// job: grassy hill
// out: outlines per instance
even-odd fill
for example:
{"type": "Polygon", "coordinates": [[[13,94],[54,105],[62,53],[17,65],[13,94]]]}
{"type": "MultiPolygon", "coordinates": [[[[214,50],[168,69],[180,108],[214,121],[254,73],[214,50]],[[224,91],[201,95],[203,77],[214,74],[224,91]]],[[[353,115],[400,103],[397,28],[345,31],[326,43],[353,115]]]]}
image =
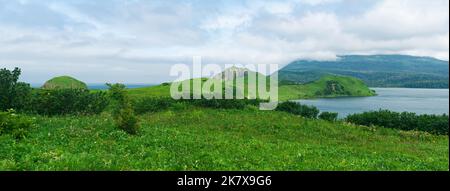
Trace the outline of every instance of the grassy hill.
{"type": "Polygon", "coordinates": [[[280,70],[279,75],[280,80],[304,83],[310,82],[319,79],[322,75],[335,74],[355,77],[363,80],[369,87],[398,87],[421,88],[448,88],[449,76],[449,65],[448,61],[443,61],[428,57],[420,57],[401,55],[371,55],[367,56],[357,55],[350,55],[346,56],[339,56],[336,61],[322,61],[302,60],[296,61],[288,65],[284,68],[280,70]]]}
{"type": "Polygon", "coordinates": [[[304,84],[298,85],[281,85],[279,88],[279,100],[285,100],[326,97],[333,97],[356,96],[374,96],[375,92],[371,90],[360,80],[355,78],[342,76],[330,75],[324,75],[318,80],[304,84]]]}
{"type": "Polygon", "coordinates": [[[87,85],[85,83],[78,80],[72,77],[68,76],[59,76],[61,77],[56,77],[49,80],[41,87],[44,89],[87,89],[87,85]]]}
{"type": "MultiPolygon", "coordinates": [[[[376,94],[368,88],[362,81],[351,77],[331,75],[325,75],[318,80],[305,84],[279,84],[279,100],[283,101],[295,99],[302,99],[324,97],[356,96],[372,96],[376,94]]],[[[149,87],[130,89],[128,91],[132,97],[143,97],[147,96],[162,97],[169,97],[171,84],[161,84],[161,85],[149,87]]],[[[247,79],[244,79],[245,95],[248,95],[248,91],[257,91],[253,88],[248,88],[249,83],[247,79]]],[[[234,87],[239,91],[243,91],[241,87],[234,87]]],[[[190,80],[192,90],[193,81],[190,80]]],[[[202,79],[203,84],[207,79],[202,79]]],[[[222,87],[226,87],[224,83],[222,87]]],[[[182,83],[181,81],[176,83],[182,83]]],[[[213,79],[219,81],[221,80],[213,79]]]]}
{"type": "Polygon", "coordinates": [[[261,111],[252,109],[238,110],[227,110],[196,108],[172,108],[165,111],[140,116],[142,130],[137,136],[131,136],[116,128],[110,115],[106,113],[99,116],[72,116],[50,117],[36,116],[36,126],[24,140],[18,141],[8,135],[0,136],[0,170],[177,170],[442,170],[447,171],[449,163],[448,136],[436,136],[418,132],[407,132],[389,129],[357,126],[341,123],[307,119],[282,112],[272,111],[261,111]]]}

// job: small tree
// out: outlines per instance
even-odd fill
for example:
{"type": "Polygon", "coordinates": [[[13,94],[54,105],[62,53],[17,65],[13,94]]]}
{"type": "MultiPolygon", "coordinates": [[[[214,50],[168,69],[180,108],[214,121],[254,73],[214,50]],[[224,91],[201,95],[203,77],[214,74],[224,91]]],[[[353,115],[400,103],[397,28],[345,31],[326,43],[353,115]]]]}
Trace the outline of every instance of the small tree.
{"type": "Polygon", "coordinates": [[[31,88],[29,84],[21,82],[17,82],[22,71],[18,68],[16,68],[12,71],[8,70],[5,68],[0,70],[0,111],[5,111],[9,109],[13,109],[20,110],[27,105],[31,94],[31,88]]]}
{"type": "Polygon", "coordinates": [[[140,127],[138,118],[135,115],[129,98],[125,89],[125,85],[121,84],[107,84],[109,87],[109,92],[110,96],[113,101],[113,109],[112,111],[113,117],[118,128],[119,128],[130,134],[137,134],[140,127]]]}

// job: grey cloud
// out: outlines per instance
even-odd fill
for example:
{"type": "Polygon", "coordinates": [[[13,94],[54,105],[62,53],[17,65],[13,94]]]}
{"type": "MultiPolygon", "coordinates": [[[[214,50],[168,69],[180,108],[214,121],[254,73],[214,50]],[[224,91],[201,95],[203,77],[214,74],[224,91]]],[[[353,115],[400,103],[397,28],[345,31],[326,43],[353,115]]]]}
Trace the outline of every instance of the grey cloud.
{"type": "Polygon", "coordinates": [[[357,3],[351,1],[317,0],[293,0],[264,2],[251,0],[240,2],[223,1],[218,4],[202,1],[180,1],[169,3],[165,1],[123,1],[119,0],[107,1],[44,1],[24,3],[0,0],[0,67],[22,66],[24,71],[24,78],[31,81],[41,81],[54,75],[72,74],[88,82],[102,82],[112,79],[133,82],[160,82],[170,80],[168,76],[170,66],[177,63],[190,63],[192,56],[204,56],[205,63],[234,64],[286,64],[293,60],[301,58],[316,59],[335,59],[337,54],[364,54],[397,53],[430,56],[448,60],[449,43],[448,20],[448,1],[435,0],[431,1],[406,0],[384,1],[357,1],[357,3]],[[351,7],[365,7],[356,9],[351,7]]]}

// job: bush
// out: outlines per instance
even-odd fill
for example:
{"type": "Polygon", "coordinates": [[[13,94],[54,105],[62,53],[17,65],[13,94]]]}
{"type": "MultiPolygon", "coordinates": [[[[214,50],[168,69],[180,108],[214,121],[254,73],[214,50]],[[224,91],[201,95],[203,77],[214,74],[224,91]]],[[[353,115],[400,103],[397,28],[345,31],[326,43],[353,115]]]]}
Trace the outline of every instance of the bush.
{"type": "Polygon", "coordinates": [[[137,114],[142,114],[150,112],[156,112],[164,110],[168,108],[174,104],[175,102],[176,101],[170,98],[160,98],[146,97],[137,100],[132,103],[134,110],[137,114]]]}
{"type": "Polygon", "coordinates": [[[200,99],[188,100],[190,101],[188,102],[196,106],[209,108],[222,109],[243,109],[250,105],[254,105],[252,106],[258,105],[261,101],[257,99],[207,99],[204,98],[200,99]]]}
{"type": "Polygon", "coordinates": [[[448,115],[442,114],[444,115],[421,115],[417,116],[417,120],[416,118],[417,124],[416,129],[419,130],[428,132],[433,134],[444,135],[448,135],[449,129],[449,119],[448,115]]]}
{"type": "Polygon", "coordinates": [[[346,121],[356,124],[368,126],[374,125],[389,128],[404,130],[412,130],[429,132],[429,133],[441,135],[448,135],[448,124],[449,120],[448,115],[418,115],[414,113],[408,112],[399,113],[387,110],[381,110],[377,111],[366,112],[359,114],[355,114],[347,116],[346,121]]]}
{"type": "Polygon", "coordinates": [[[88,90],[82,89],[56,89],[54,90],[37,90],[33,93],[30,105],[27,109],[28,112],[40,114],[45,115],[55,115],[78,114],[97,114],[102,112],[109,104],[109,100],[105,92],[100,92],[92,93],[88,90]]]}
{"type": "MultiPolygon", "coordinates": [[[[248,98],[240,99],[207,99],[202,95],[201,94],[201,99],[182,99],[177,101],[182,102],[186,102],[190,104],[195,106],[208,108],[223,109],[243,109],[247,107],[248,106],[255,106],[259,105],[262,101],[259,99],[246,99],[248,98]]],[[[195,97],[194,96],[191,92],[191,97],[195,97]]],[[[223,98],[226,96],[222,94],[223,98]]]]}
{"type": "Polygon", "coordinates": [[[145,97],[137,100],[133,101],[132,105],[134,110],[137,114],[141,114],[149,112],[156,112],[164,110],[168,108],[176,105],[178,107],[181,103],[183,108],[186,108],[186,105],[191,105],[199,107],[221,109],[243,109],[249,106],[258,106],[261,100],[257,99],[207,99],[203,97],[200,99],[187,99],[175,100],[171,98],[157,97],[145,97]]]}
{"type": "Polygon", "coordinates": [[[323,112],[319,115],[319,119],[325,120],[328,121],[336,121],[338,116],[338,113],[330,112],[323,112]]]}
{"type": "Polygon", "coordinates": [[[130,134],[137,134],[140,127],[139,126],[138,122],[139,122],[137,117],[135,116],[133,111],[131,107],[127,107],[119,110],[118,113],[115,118],[117,126],[121,129],[130,134]]]}
{"type": "Polygon", "coordinates": [[[0,69],[0,111],[5,111],[9,109],[21,110],[27,105],[30,98],[31,92],[31,88],[29,84],[21,82],[17,82],[21,73],[20,68],[16,68],[12,71],[5,69],[0,69]]]}
{"type": "Polygon", "coordinates": [[[129,98],[125,89],[125,85],[121,84],[106,84],[110,87],[109,90],[109,94],[113,101],[113,109],[112,113],[117,127],[121,129],[130,134],[137,134],[140,127],[138,118],[135,116],[131,102],[129,98]]]}
{"type": "Polygon", "coordinates": [[[98,114],[104,111],[106,107],[110,104],[110,100],[108,97],[106,92],[95,92],[95,93],[87,91],[89,92],[88,94],[84,94],[81,100],[85,100],[80,102],[78,102],[85,105],[84,109],[84,113],[89,114],[98,114]]]}
{"type": "Polygon", "coordinates": [[[14,110],[9,110],[6,112],[0,112],[0,135],[9,134],[16,138],[17,139],[21,139],[25,137],[28,131],[32,126],[33,124],[31,120],[27,117],[20,115],[15,114],[14,110]]]}
{"type": "Polygon", "coordinates": [[[278,111],[282,111],[290,113],[297,115],[303,116],[303,117],[316,119],[320,111],[316,107],[312,106],[303,105],[296,102],[286,101],[287,102],[280,103],[277,108],[276,110],[278,111]]]}

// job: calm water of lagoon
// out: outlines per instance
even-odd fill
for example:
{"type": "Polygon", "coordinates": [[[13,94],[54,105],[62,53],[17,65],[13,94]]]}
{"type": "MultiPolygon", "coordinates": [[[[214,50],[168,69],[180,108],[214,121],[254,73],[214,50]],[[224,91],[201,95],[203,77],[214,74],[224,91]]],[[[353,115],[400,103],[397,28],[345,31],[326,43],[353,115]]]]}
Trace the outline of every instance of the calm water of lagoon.
{"type": "Polygon", "coordinates": [[[449,114],[449,89],[427,89],[405,88],[370,88],[377,92],[378,96],[368,97],[352,97],[332,98],[309,100],[295,100],[307,105],[314,105],[322,111],[338,112],[340,119],[350,114],[382,109],[386,109],[399,112],[405,111],[418,113],[419,114],[449,114]]]}

